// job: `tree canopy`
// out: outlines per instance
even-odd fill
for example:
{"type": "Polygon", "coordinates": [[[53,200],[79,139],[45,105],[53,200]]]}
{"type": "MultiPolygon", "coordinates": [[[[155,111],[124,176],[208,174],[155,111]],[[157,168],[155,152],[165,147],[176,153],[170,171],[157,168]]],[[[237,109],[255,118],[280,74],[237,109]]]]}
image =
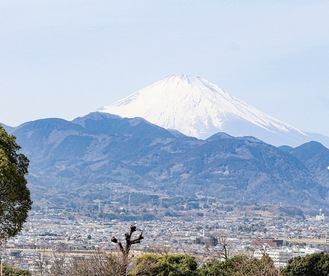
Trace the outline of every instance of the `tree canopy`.
{"type": "Polygon", "coordinates": [[[289,260],[287,265],[284,270],[284,275],[287,276],[303,276],[310,275],[325,276],[329,275],[329,254],[323,253],[315,253],[313,254],[308,255],[301,257],[296,257],[289,260]]]}
{"type": "Polygon", "coordinates": [[[18,276],[31,276],[31,273],[27,270],[22,269],[18,268],[14,268],[5,264],[3,267],[3,275],[18,276]]]}
{"type": "Polygon", "coordinates": [[[31,208],[32,202],[30,196],[30,192],[27,186],[27,181],[25,176],[28,172],[29,161],[25,155],[21,153],[19,153],[20,147],[16,142],[15,136],[8,134],[4,128],[0,125],[0,242],[13,236],[14,236],[21,231],[22,227],[28,216],[28,212],[31,208]]]}
{"type": "Polygon", "coordinates": [[[132,271],[131,275],[136,275],[163,276],[190,276],[197,275],[197,264],[196,260],[193,256],[185,254],[167,254],[163,255],[151,254],[144,254],[136,259],[135,269],[132,271]]]}
{"type": "Polygon", "coordinates": [[[200,270],[200,275],[205,276],[219,276],[217,275],[226,276],[265,276],[275,276],[280,275],[278,271],[274,266],[273,260],[269,256],[265,254],[261,259],[259,259],[245,255],[237,255],[233,257],[229,258],[224,261],[216,261],[210,262],[204,265],[200,270]]]}

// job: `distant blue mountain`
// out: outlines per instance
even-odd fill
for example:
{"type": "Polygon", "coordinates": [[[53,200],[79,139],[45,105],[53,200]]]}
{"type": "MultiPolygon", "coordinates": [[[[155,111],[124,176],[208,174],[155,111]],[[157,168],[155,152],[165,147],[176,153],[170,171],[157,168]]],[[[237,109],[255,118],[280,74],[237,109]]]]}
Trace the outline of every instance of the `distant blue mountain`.
{"type": "Polygon", "coordinates": [[[185,136],[179,133],[167,131],[140,118],[129,119],[109,114],[95,112],[71,121],[59,119],[45,119],[25,123],[9,130],[17,139],[18,144],[22,146],[22,151],[30,160],[30,169],[29,182],[35,202],[45,201],[49,204],[67,204],[88,198],[92,200],[114,198],[124,191],[133,191],[147,195],[162,196],[182,196],[188,198],[194,198],[201,195],[226,200],[249,200],[259,202],[279,203],[297,206],[327,206],[328,188],[321,179],[314,176],[318,171],[310,162],[319,163],[328,150],[320,144],[306,144],[295,149],[290,147],[277,148],[253,137],[244,137],[236,138],[224,133],[218,133],[204,140],[185,136]]]}
{"type": "Polygon", "coordinates": [[[319,142],[311,141],[293,149],[288,150],[289,153],[299,159],[309,170],[317,181],[324,186],[329,187],[329,149],[325,147],[321,144],[319,142]]]}

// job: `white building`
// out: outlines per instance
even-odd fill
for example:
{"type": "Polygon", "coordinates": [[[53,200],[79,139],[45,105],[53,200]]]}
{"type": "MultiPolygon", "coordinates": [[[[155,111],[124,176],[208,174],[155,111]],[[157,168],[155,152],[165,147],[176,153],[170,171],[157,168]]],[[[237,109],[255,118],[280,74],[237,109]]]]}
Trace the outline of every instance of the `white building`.
{"type": "Polygon", "coordinates": [[[289,260],[290,259],[299,256],[304,256],[309,254],[318,253],[322,251],[320,249],[307,247],[303,248],[295,247],[286,247],[272,248],[268,246],[264,246],[263,248],[255,251],[253,255],[260,260],[264,254],[264,253],[269,255],[273,261],[275,266],[278,267],[282,267],[286,265],[289,260]]]}

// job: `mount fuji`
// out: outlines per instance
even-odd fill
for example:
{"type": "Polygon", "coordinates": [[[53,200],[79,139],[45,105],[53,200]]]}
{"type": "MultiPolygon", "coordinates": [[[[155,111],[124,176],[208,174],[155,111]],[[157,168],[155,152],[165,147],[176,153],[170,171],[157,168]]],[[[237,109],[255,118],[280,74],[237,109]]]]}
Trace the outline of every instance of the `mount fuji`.
{"type": "Polygon", "coordinates": [[[205,139],[219,132],[224,132],[236,137],[245,136],[253,136],[266,142],[277,146],[284,145],[297,146],[308,141],[313,140],[310,134],[282,122],[264,113],[234,97],[229,94],[216,85],[200,77],[189,76],[185,75],[174,75],[159,81],[113,104],[99,109],[98,111],[117,115],[128,118],[141,117],[152,123],[164,128],[178,131],[186,135],[196,137],[200,139],[205,139]]]}

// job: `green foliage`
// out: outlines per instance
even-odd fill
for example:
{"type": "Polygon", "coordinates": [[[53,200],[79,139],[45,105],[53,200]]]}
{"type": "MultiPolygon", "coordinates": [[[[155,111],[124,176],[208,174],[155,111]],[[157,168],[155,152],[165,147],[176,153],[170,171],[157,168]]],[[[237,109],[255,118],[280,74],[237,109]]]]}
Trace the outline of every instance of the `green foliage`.
{"type": "Polygon", "coordinates": [[[32,274],[29,271],[17,268],[13,268],[7,265],[4,265],[3,268],[3,275],[6,276],[29,276],[32,274]]]}
{"type": "Polygon", "coordinates": [[[325,253],[315,253],[313,254],[307,255],[303,257],[296,257],[289,260],[287,265],[284,270],[284,276],[306,276],[310,275],[323,276],[329,276],[329,255],[325,253]]]}
{"type": "Polygon", "coordinates": [[[190,276],[197,275],[197,264],[196,259],[192,256],[184,254],[167,254],[163,255],[151,254],[144,254],[136,259],[135,269],[131,273],[131,275],[148,276],[190,276]]]}
{"type": "Polygon", "coordinates": [[[21,147],[17,145],[15,137],[7,133],[1,125],[0,127],[0,239],[1,241],[10,237],[14,236],[21,231],[23,224],[26,220],[28,215],[28,212],[31,208],[32,202],[30,198],[30,193],[27,187],[27,181],[25,177],[28,171],[29,160],[22,154],[17,153],[21,147]]]}
{"type": "Polygon", "coordinates": [[[245,255],[237,255],[224,261],[215,261],[208,263],[202,267],[199,271],[199,275],[204,276],[259,276],[263,275],[270,276],[277,276],[278,272],[275,268],[272,259],[268,255],[264,255],[262,259],[260,260],[256,258],[245,255]]]}

